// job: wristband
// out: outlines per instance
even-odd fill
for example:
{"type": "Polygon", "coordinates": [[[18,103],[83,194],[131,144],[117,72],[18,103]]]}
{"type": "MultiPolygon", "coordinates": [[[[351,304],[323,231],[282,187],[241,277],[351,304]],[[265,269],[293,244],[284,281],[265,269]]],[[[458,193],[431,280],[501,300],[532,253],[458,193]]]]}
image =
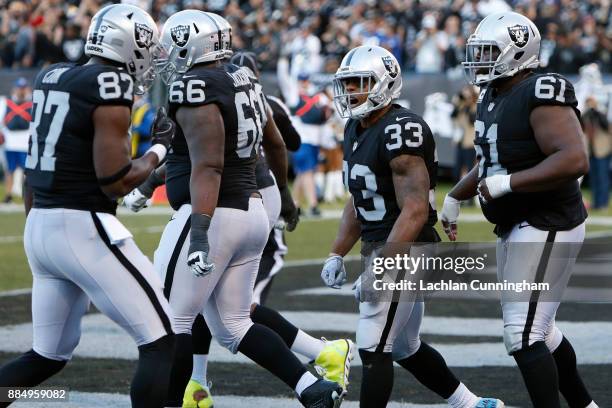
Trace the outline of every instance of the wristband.
{"type": "Polygon", "coordinates": [[[167,148],[161,144],[158,143],[153,145],[148,149],[147,153],[151,152],[157,155],[158,159],[158,163],[161,163],[164,159],[166,155],[167,151],[167,148]]]}
{"type": "Polygon", "coordinates": [[[510,181],[511,179],[511,175],[495,175],[487,178],[485,180],[487,188],[491,197],[495,199],[500,197],[511,192],[512,192],[510,181]]]}
{"type": "Polygon", "coordinates": [[[158,174],[157,173],[157,169],[154,169],[149,176],[138,188],[144,196],[148,197],[148,198],[152,197],[153,193],[157,187],[161,186],[165,183],[165,179],[158,174]]]}
{"type": "Polygon", "coordinates": [[[195,242],[208,243],[208,238],[207,233],[210,226],[211,221],[211,217],[205,214],[191,214],[190,218],[191,222],[190,241],[195,242]]]}

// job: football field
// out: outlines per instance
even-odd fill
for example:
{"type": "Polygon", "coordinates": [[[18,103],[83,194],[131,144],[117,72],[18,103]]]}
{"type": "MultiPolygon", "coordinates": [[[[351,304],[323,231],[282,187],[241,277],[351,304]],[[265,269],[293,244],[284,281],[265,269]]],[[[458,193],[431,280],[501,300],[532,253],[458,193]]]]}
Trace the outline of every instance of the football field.
{"type": "MultiPolygon", "coordinates": [[[[440,351],[457,376],[478,395],[501,397],[510,407],[529,407],[528,397],[513,359],[507,355],[503,345],[499,303],[495,299],[475,298],[448,300],[437,298],[427,303],[421,337],[440,351]]],[[[319,276],[320,268],[338,226],[338,210],[329,208],[324,219],[303,221],[295,232],[287,235],[289,250],[288,262],[274,281],[268,305],[278,310],[296,325],[314,336],[328,338],[349,337],[353,339],[357,320],[357,306],[350,288],[358,273],[359,264],[354,255],[348,263],[349,282],[340,292],[324,288],[319,276]]],[[[83,320],[83,335],[72,362],[57,376],[46,382],[50,386],[70,387],[70,404],[19,403],[15,406],[129,407],[128,391],[137,356],[137,348],[122,330],[93,309],[83,320]]],[[[30,285],[31,277],[23,251],[22,235],[24,218],[18,206],[0,208],[0,323],[0,364],[31,347],[30,285]]],[[[584,379],[600,407],[612,407],[612,346],[612,304],[567,302],[560,307],[557,318],[558,325],[574,345],[584,379]]],[[[300,407],[284,384],[240,355],[232,355],[213,342],[208,373],[217,407],[300,407]]],[[[121,220],[134,234],[136,240],[145,253],[151,257],[170,212],[165,207],[155,207],[137,215],[120,215],[121,220]]],[[[446,406],[442,400],[419,384],[403,369],[396,367],[392,407],[446,406]]],[[[587,264],[577,265],[569,291],[579,293],[612,288],[612,272],[587,264]]],[[[476,210],[467,211],[460,229],[461,239],[481,242],[494,240],[491,226],[481,219],[476,210]]],[[[612,223],[608,216],[593,217],[588,227],[590,240],[607,240],[612,243],[612,223]]],[[[351,373],[347,407],[355,407],[359,392],[361,364],[357,356],[351,373]]]]}

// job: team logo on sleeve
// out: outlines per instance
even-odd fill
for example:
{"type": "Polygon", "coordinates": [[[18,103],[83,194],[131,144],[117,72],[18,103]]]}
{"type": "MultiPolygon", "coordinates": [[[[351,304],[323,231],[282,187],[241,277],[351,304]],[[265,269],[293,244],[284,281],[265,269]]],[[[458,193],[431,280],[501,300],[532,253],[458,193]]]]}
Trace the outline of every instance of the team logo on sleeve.
{"type": "Polygon", "coordinates": [[[141,48],[148,48],[152,45],[153,30],[146,25],[145,24],[135,23],[135,40],[137,45],[141,48]]]}
{"type": "Polygon", "coordinates": [[[181,47],[185,46],[188,41],[190,33],[190,25],[179,25],[171,28],[171,37],[174,42],[177,46],[181,47]]]}
{"type": "Polygon", "coordinates": [[[529,39],[529,30],[527,26],[518,24],[507,28],[511,39],[515,44],[516,46],[520,48],[524,47],[527,43],[529,39]]]}

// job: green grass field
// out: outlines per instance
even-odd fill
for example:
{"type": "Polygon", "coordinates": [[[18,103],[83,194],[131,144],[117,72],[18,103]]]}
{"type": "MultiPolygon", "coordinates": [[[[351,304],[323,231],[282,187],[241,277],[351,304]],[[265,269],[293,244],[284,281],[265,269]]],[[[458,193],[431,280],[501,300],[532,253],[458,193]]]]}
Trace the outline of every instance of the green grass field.
{"type": "MultiPolygon", "coordinates": [[[[31,277],[24,251],[22,239],[25,217],[22,213],[0,214],[0,291],[31,287],[31,277]]],[[[329,220],[303,219],[295,232],[286,234],[289,251],[287,259],[292,260],[323,258],[328,254],[331,244],[335,237],[338,226],[340,220],[329,220]]],[[[121,221],[134,235],[136,241],[144,253],[151,258],[158,243],[162,231],[169,217],[165,215],[139,215],[137,216],[120,216],[121,221]]],[[[459,239],[463,241],[480,242],[491,241],[495,239],[492,225],[485,222],[459,224],[459,239]]],[[[444,196],[451,185],[443,184],[437,189],[437,201],[440,206],[444,196]]],[[[587,232],[607,230],[612,230],[610,227],[594,226],[588,226],[587,232]]],[[[481,212],[477,207],[466,207],[461,212],[476,214],[481,212]]],[[[339,203],[335,205],[324,205],[324,209],[339,209],[343,205],[339,203]]],[[[593,215],[608,215],[609,210],[593,215]]],[[[439,234],[445,237],[438,224],[439,234]]],[[[355,247],[352,253],[357,254],[359,249],[355,247]]],[[[4,193],[0,191],[0,198],[4,193]]]]}

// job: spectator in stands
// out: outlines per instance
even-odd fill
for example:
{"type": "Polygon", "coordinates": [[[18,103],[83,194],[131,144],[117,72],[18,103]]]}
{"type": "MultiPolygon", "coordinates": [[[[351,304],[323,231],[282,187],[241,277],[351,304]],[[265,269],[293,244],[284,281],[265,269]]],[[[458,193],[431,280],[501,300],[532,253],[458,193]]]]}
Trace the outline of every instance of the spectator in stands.
{"type": "Polygon", "coordinates": [[[432,14],[428,14],[423,18],[422,29],[418,35],[414,46],[417,51],[416,56],[416,73],[439,73],[443,71],[444,65],[444,55],[448,48],[448,44],[446,36],[438,31],[436,17],[432,14]]]}
{"type": "Polygon", "coordinates": [[[22,189],[23,172],[25,169],[26,161],[26,157],[28,149],[29,126],[31,119],[31,111],[32,107],[31,96],[31,90],[27,81],[25,78],[19,78],[14,85],[11,96],[5,98],[0,107],[0,117],[2,117],[2,123],[0,127],[5,151],[7,167],[5,174],[5,194],[4,203],[10,203],[13,199],[13,195],[21,197],[22,189]]]}
{"type": "Polygon", "coordinates": [[[597,100],[593,97],[589,97],[586,102],[587,108],[582,117],[583,119],[585,133],[589,142],[590,150],[590,168],[589,175],[592,194],[591,209],[602,209],[607,208],[609,203],[610,181],[610,166],[612,151],[612,137],[611,130],[606,115],[598,110],[597,100]]]}
{"type": "Polygon", "coordinates": [[[468,84],[454,97],[452,101],[454,109],[451,115],[460,133],[456,149],[456,158],[454,172],[454,176],[455,180],[459,180],[473,168],[476,157],[474,146],[474,139],[475,135],[474,128],[474,123],[476,115],[476,104],[478,97],[478,93],[474,86],[468,84]]]}

